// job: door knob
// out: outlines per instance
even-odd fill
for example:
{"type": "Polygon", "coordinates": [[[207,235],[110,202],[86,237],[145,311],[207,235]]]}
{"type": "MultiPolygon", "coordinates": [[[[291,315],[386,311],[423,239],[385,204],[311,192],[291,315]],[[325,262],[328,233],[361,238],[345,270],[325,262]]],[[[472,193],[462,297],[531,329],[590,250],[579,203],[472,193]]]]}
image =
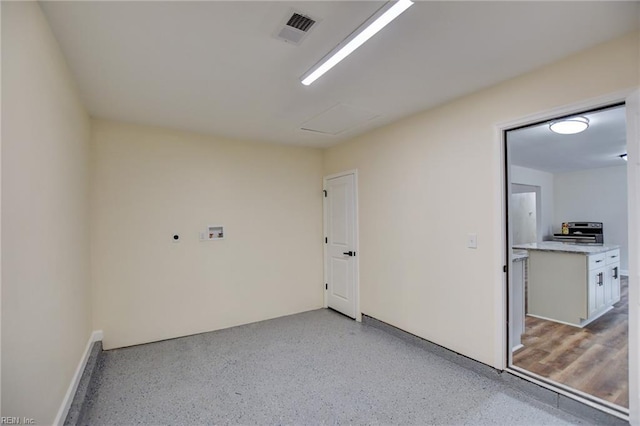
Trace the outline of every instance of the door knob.
{"type": "Polygon", "coordinates": [[[349,252],[343,252],[344,255],[353,256],[355,256],[355,252],[351,251],[347,251],[349,252]]]}

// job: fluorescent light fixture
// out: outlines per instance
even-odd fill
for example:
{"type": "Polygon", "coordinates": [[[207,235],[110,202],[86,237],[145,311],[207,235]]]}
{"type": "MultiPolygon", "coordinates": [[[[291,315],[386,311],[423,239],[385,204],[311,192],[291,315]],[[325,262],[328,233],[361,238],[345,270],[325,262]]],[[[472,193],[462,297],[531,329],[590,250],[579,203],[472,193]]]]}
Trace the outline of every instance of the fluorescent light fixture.
{"type": "Polygon", "coordinates": [[[399,0],[395,2],[388,2],[365,22],[360,27],[344,40],[301,77],[301,83],[308,86],[340,62],[402,13],[414,3],[410,0],[399,0]]]}
{"type": "Polygon", "coordinates": [[[552,122],[549,126],[550,130],[556,133],[561,134],[574,134],[579,133],[586,130],[589,126],[589,120],[585,117],[573,117],[571,118],[563,119],[552,122]]]}
{"type": "Polygon", "coordinates": [[[624,160],[627,161],[628,161],[627,157],[627,153],[620,155],[619,157],[624,160]]]}

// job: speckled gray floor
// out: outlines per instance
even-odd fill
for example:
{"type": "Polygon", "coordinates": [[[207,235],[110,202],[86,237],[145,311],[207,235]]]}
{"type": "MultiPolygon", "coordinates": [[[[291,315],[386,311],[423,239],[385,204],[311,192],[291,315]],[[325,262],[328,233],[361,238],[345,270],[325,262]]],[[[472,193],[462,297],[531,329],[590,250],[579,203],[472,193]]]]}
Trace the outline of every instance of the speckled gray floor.
{"type": "Polygon", "coordinates": [[[215,332],[133,347],[104,352],[92,383],[81,423],[93,425],[166,424],[179,425],[206,424],[358,424],[535,425],[588,424],[582,420],[532,399],[510,387],[461,367],[379,329],[358,323],[329,310],[318,310],[215,332]]]}

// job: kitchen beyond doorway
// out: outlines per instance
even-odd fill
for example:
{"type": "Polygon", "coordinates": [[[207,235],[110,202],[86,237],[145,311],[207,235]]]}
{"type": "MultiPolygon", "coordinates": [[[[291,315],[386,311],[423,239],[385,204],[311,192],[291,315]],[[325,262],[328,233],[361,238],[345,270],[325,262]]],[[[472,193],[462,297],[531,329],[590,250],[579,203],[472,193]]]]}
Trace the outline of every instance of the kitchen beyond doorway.
{"type": "MultiPolygon", "coordinates": [[[[562,264],[545,246],[555,245],[566,246],[561,242],[554,241],[554,234],[562,234],[562,223],[569,221],[604,222],[604,242],[598,241],[603,249],[610,248],[621,253],[622,263],[615,268],[604,268],[599,280],[590,280],[591,256],[591,250],[582,250],[586,253],[585,279],[574,281],[584,283],[575,294],[578,306],[586,306],[574,321],[565,320],[566,315],[548,316],[528,311],[526,302],[512,298],[531,296],[531,276],[526,272],[522,278],[522,292],[513,291],[517,281],[514,272],[508,271],[509,316],[508,369],[571,395],[577,399],[606,411],[619,413],[622,419],[629,415],[629,383],[628,278],[628,213],[627,164],[625,160],[627,129],[625,103],[616,103],[574,113],[503,130],[506,173],[506,227],[509,252],[508,261],[515,267],[514,249],[528,245],[553,257],[556,265],[562,264]],[[515,242],[513,196],[517,184],[540,188],[536,228],[540,231],[533,242],[515,242]],[[619,303],[612,299],[610,312],[607,305],[596,312],[591,306],[597,299],[598,289],[620,275],[624,277],[624,294],[619,303]],[[583,117],[590,124],[583,133],[564,135],[554,134],[550,127],[555,121],[583,117]],[[521,303],[526,314],[518,318],[512,317],[521,303]],[[521,319],[524,332],[515,338],[513,334],[521,319]],[[596,292],[590,290],[595,281],[596,292]],[[609,278],[609,269],[616,272],[609,278]]],[[[561,285],[564,279],[562,271],[550,271],[547,278],[561,285]]],[[[542,258],[533,259],[525,251],[525,270],[531,273],[529,266],[542,258]]],[[[535,268],[538,280],[541,276],[539,263],[535,268]]]]}
{"type": "Polygon", "coordinates": [[[513,365],[545,378],[628,409],[629,403],[628,360],[628,277],[624,276],[621,279],[621,298],[612,310],[583,328],[576,327],[542,319],[527,315],[525,332],[522,336],[523,347],[513,354],[513,365]]]}

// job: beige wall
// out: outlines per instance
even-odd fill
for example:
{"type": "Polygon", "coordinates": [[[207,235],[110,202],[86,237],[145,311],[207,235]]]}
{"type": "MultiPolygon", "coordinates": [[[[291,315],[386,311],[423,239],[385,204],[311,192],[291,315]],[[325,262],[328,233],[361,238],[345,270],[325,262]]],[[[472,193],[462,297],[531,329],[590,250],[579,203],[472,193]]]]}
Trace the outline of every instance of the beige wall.
{"type": "Polygon", "coordinates": [[[90,121],[80,101],[75,85],[37,2],[2,2],[2,279],[2,416],[26,416],[34,419],[40,424],[52,424],[88,341],[91,330],[89,271],[88,176],[90,121]]]}
{"type": "Polygon", "coordinates": [[[607,167],[554,174],[554,222],[558,227],[562,222],[573,221],[594,221],[603,222],[604,238],[604,244],[620,246],[620,269],[628,276],[628,219],[627,168],[626,164],[621,166],[607,167]]]}
{"type": "Polygon", "coordinates": [[[500,313],[504,308],[499,302],[504,260],[499,253],[502,247],[501,202],[502,157],[496,138],[496,125],[560,106],[611,93],[638,85],[638,34],[633,34],[568,58],[562,61],[367,134],[327,150],[325,157],[325,175],[357,167],[359,172],[360,250],[360,279],[362,312],[485,363],[500,367],[500,313]],[[467,233],[478,233],[478,249],[466,249],[467,233]]]}
{"type": "Polygon", "coordinates": [[[92,270],[94,328],[104,330],[104,347],[113,348],[219,329],[318,308],[323,304],[322,263],[322,151],[315,149],[247,143],[141,126],[93,121],[92,132],[92,270]],[[225,225],[225,240],[200,242],[197,235],[208,225],[225,225]],[[172,242],[173,234],[181,235],[181,243],[172,242]]]}
{"type": "Polygon", "coordinates": [[[104,329],[106,349],[202,332],[318,308],[322,305],[322,175],[359,168],[361,311],[488,364],[496,365],[500,306],[496,301],[502,279],[500,249],[502,244],[500,175],[502,161],[495,137],[495,124],[541,111],[638,85],[638,34],[626,37],[432,110],[417,115],[327,150],[253,144],[166,130],[100,121],[91,123],[80,102],[75,85],[37,3],[2,3],[2,218],[1,403],[3,416],[28,416],[45,425],[53,421],[92,329],[104,329]],[[211,224],[225,224],[225,241],[198,242],[198,233],[211,224]],[[466,249],[466,234],[478,232],[478,250],[466,249]],[[171,242],[173,233],[182,235],[179,243],[171,242]],[[91,212],[89,208],[89,174],[91,178],[91,212]],[[88,140],[92,141],[90,165],[88,140]]]}

